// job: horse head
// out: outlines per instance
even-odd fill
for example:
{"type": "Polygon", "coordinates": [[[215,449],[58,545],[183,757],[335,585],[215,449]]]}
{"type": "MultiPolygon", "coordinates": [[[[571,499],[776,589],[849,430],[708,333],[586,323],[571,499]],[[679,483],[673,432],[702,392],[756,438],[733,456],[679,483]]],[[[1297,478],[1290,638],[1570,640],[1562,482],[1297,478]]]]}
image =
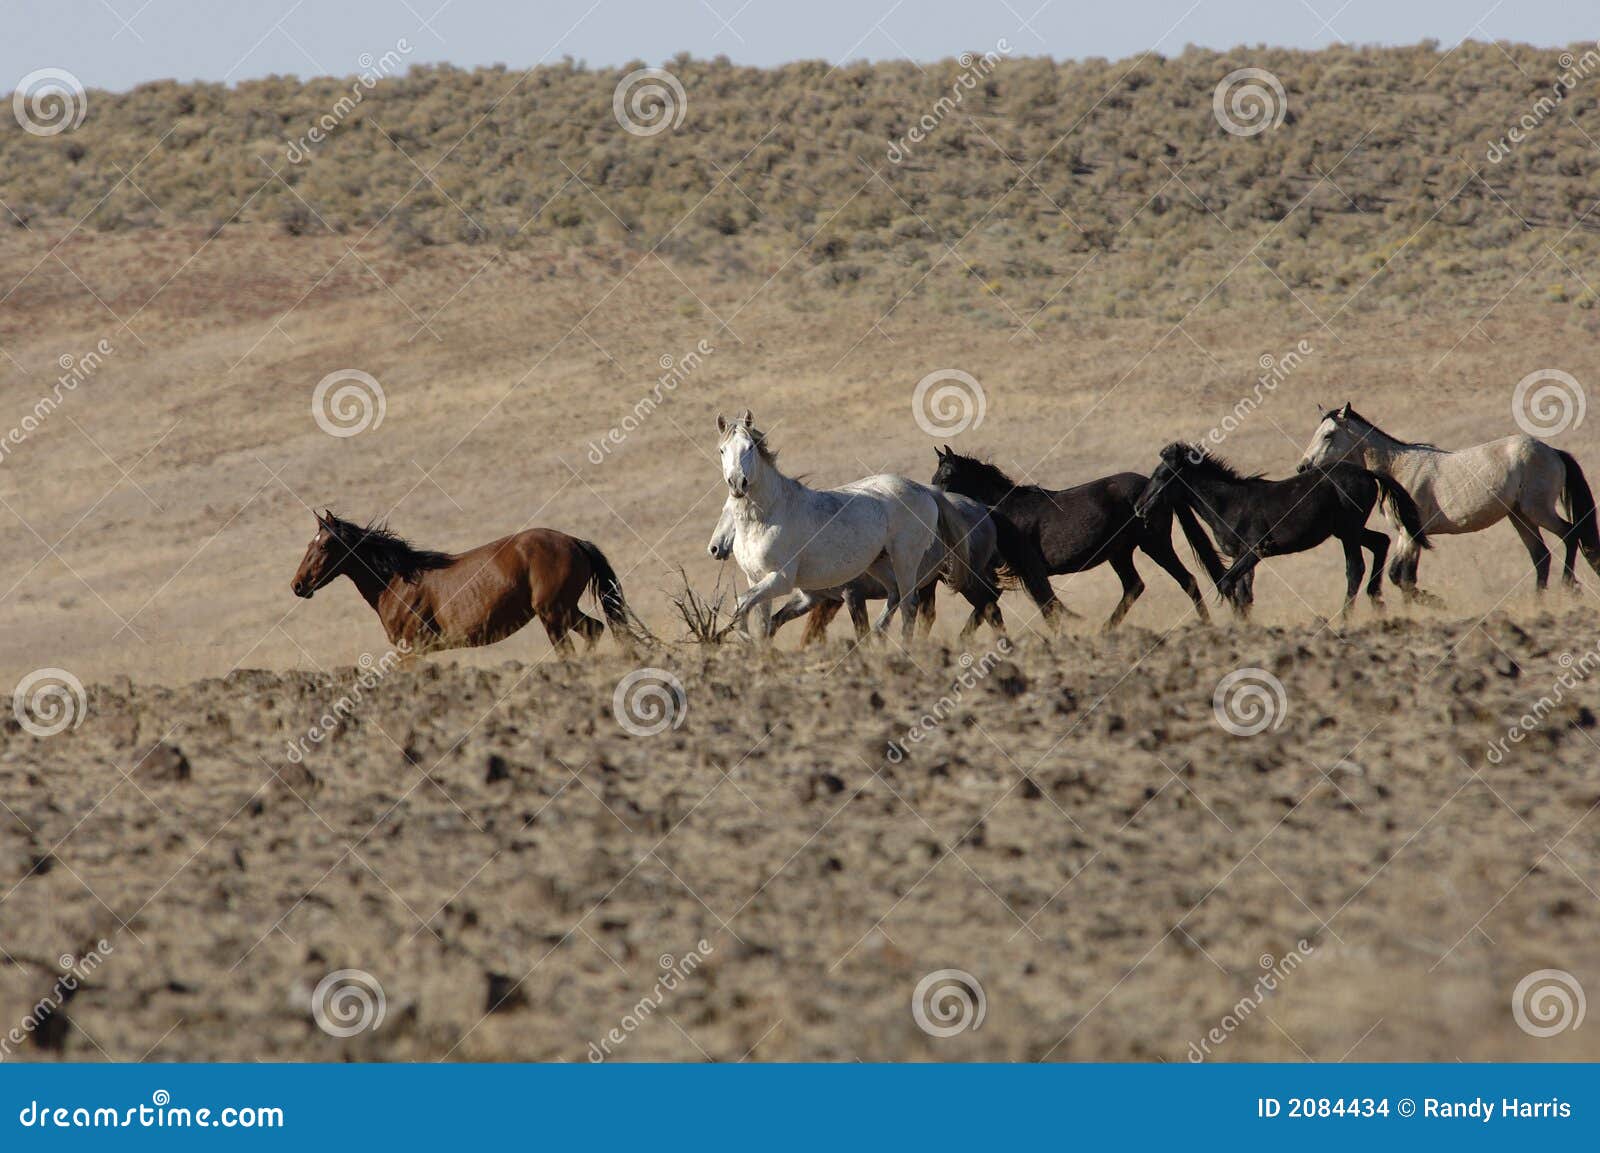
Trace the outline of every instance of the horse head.
{"type": "Polygon", "coordinates": [[[1319,405],[1320,421],[1297,467],[1297,472],[1304,472],[1311,468],[1321,468],[1358,456],[1365,438],[1358,418],[1352,421],[1353,411],[1347,401],[1341,408],[1323,411],[1319,405]]]}
{"type": "Polygon", "coordinates": [[[717,420],[719,435],[719,456],[723,478],[733,498],[742,499],[747,495],[760,467],[765,452],[761,434],[754,428],[752,413],[747,409],[730,423],[719,414],[717,420]]]}
{"type": "Polygon", "coordinates": [[[297,597],[308,599],[317,591],[342,574],[351,554],[350,544],[345,538],[345,524],[327,509],[315,515],[318,527],[291,582],[291,589],[297,597]]]}

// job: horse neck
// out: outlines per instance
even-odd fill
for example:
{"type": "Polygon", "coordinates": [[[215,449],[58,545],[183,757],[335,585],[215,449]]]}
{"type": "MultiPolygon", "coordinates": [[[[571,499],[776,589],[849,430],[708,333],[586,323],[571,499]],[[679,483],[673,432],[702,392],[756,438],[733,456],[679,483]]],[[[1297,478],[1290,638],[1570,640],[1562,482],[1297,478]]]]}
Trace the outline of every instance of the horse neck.
{"type": "Polygon", "coordinates": [[[363,599],[382,616],[384,611],[380,602],[396,578],[384,578],[375,573],[365,558],[355,554],[344,570],[344,574],[354,583],[363,599]]]}
{"type": "Polygon", "coordinates": [[[1374,471],[1386,471],[1393,466],[1397,457],[1416,450],[1374,426],[1369,425],[1358,447],[1354,458],[1365,467],[1374,471]]]}
{"type": "Polygon", "coordinates": [[[964,490],[955,490],[974,500],[992,507],[1001,503],[1016,492],[1019,487],[1002,478],[995,477],[985,473],[967,474],[964,490]]]}
{"type": "Polygon", "coordinates": [[[766,519],[795,494],[804,490],[805,486],[799,481],[784,475],[775,465],[758,455],[758,465],[755,475],[751,478],[745,500],[739,503],[745,520],[766,519]]]}
{"type": "Polygon", "coordinates": [[[1215,529],[1219,527],[1219,522],[1226,524],[1229,512],[1245,487],[1245,482],[1214,474],[1197,476],[1183,482],[1185,489],[1178,498],[1188,503],[1192,510],[1215,529]]]}

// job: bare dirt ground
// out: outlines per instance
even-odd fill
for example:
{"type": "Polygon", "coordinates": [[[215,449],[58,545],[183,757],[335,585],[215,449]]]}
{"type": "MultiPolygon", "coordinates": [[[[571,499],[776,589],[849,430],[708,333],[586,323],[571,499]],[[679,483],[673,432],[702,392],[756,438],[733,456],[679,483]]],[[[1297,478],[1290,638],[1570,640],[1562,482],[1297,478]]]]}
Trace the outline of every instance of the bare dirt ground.
{"type": "MultiPolygon", "coordinates": [[[[934,441],[911,419],[911,387],[931,370],[963,367],[984,383],[986,418],[950,442],[1052,486],[1152,464],[1162,443],[1217,427],[1275,357],[1307,339],[1316,349],[1224,443],[1239,465],[1288,473],[1313,427],[1313,403],[1348,400],[1400,435],[1462,445],[1509,433],[1511,387],[1539,367],[1596,379],[1591,313],[1462,300],[1399,317],[1352,308],[1324,326],[1288,296],[1272,307],[1205,302],[1180,327],[1129,320],[1027,329],[995,306],[958,310],[916,299],[794,308],[756,274],[719,272],[596,253],[487,259],[469,248],[351,259],[340,240],[175,228],[125,235],[61,234],[15,231],[0,241],[0,272],[18,287],[2,315],[15,426],[56,376],[58,359],[108,340],[115,350],[0,465],[0,671],[7,686],[43,666],[68,670],[90,688],[79,728],[41,739],[9,723],[0,742],[0,999],[7,1028],[51,989],[58,957],[106,940],[112,949],[64,1011],[72,1025],[7,1052],[15,1058],[572,1059],[619,1028],[618,1059],[1182,1059],[1215,1028],[1217,1059],[1600,1057],[1593,1028],[1536,1039],[1513,1019],[1512,990],[1532,970],[1561,969],[1596,990],[1600,779],[1593,681],[1580,683],[1498,762],[1488,750],[1600,641],[1595,590],[1534,602],[1529,565],[1510,528],[1439,542],[1422,575],[1449,607],[1330,627],[1344,573],[1335,547],[1264,566],[1255,625],[1196,626],[1178,589],[1147,564],[1149,591],[1113,638],[1094,632],[1118,592],[1106,570],[1055,582],[1083,619],[1048,639],[1025,599],[1004,598],[1017,647],[999,659],[985,633],[967,651],[987,673],[966,688],[951,608],[927,643],[856,651],[839,634],[822,650],[672,647],[629,661],[605,643],[594,658],[558,662],[535,632],[386,676],[301,764],[285,750],[353,687],[357,657],[384,651],[376,619],[347,584],[298,602],[287,584],[313,527],[310,507],[378,517],[424,546],[458,549],[537,522],[591,537],[615,560],[636,610],[666,637],[676,565],[704,590],[719,578],[703,551],[720,503],[712,416],[751,406],[792,470],[827,484],[882,470],[931,474],[934,441]],[[309,411],[313,385],[343,367],[373,373],[386,391],[384,423],[347,439],[326,435],[309,411]],[[641,662],[672,671],[684,688],[682,726],[638,737],[617,724],[612,691],[641,662]],[[339,968],[364,969],[385,991],[383,1025],[340,1039],[312,1022],[313,989],[339,968]],[[938,1039],[909,1010],[918,980],[943,967],[967,971],[986,994],[982,1027],[938,1039]],[[1243,738],[1218,725],[1212,691],[1239,667],[1264,668],[1285,686],[1281,726],[1243,738]],[[702,368],[597,464],[589,449],[701,338],[716,346],[702,368]],[[705,962],[635,1030],[623,1018],[703,938],[705,962]],[[1234,1028],[1224,1019],[1303,940],[1299,967],[1234,1028]],[[943,719],[902,761],[885,758],[886,743],[936,709],[943,719]]],[[[1560,440],[1600,476],[1586,425],[1560,440]]]]}

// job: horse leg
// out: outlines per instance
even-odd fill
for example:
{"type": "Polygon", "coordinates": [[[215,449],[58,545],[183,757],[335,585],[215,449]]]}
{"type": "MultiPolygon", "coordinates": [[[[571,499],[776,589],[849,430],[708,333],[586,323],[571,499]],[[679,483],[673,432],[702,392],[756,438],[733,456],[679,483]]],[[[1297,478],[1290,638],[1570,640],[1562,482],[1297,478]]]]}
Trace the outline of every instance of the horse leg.
{"type": "Polygon", "coordinates": [[[1381,598],[1384,567],[1390,545],[1387,535],[1376,530],[1363,530],[1362,543],[1372,554],[1372,568],[1366,591],[1374,609],[1381,612],[1383,607],[1381,598]]]}
{"type": "MultiPolygon", "coordinates": [[[[772,618],[771,628],[774,635],[785,624],[804,615],[815,618],[824,602],[814,598],[808,593],[802,591],[797,593],[775,612],[772,618]]],[[[810,636],[810,625],[808,620],[807,635],[810,636]]],[[[803,639],[802,644],[807,642],[803,639]]]]}
{"type": "Polygon", "coordinates": [[[925,637],[931,635],[936,619],[936,613],[935,586],[931,584],[922,589],[919,593],[917,620],[917,627],[918,635],[925,637]]]}
{"type": "Polygon", "coordinates": [[[1577,527],[1559,515],[1554,507],[1529,510],[1528,518],[1537,526],[1555,532],[1564,544],[1565,549],[1562,576],[1564,586],[1569,590],[1574,590],[1579,586],[1573,571],[1578,551],[1577,527]]]}
{"type": "Polygon", "coordinates": [[[575,619],[572,627],[584,637],[586,652],[594,646],[603,635],[605,627],[601,621],[589,616],[581,611],[574,609],[575,619]]]}
{"type": "Polygon", "coordinates": [[[972,606],[972,613],[963,627],[960,636],[964,640],[971,636],[982,622],[988,621],[997,632],[1004,633],[1004,624],[998,606],[999,591],[993,580],[992,574],[975,574],[971,586],[961,591],[972,606]]]}
{"type": "Polygon", "coordinates": [[[1042,557],[1029,556],[1024,563],[1013,566],[1013,570],[1027,593],[1040,609],[1047,624],[1054,628],[1059,627],[1059,616],[1071,615],[1057,598],[1051,585],[1042,557]]]}
{"type": "MultiPolygon", "coordinates": [[[[743,597],[737,601],[731,619],[733,623],[743,622],[752,610],[764,606],[763,625],[770,626],[770,602],[794,589],[796,577],[794,573],[781,570],[774,570],[753,584],[743,597]]],[[[770,638],[770,627],[766,627],[761,635],[765,638],[770,638]]]]}
{"type": "Polygon", "coordinates": [[[858,640],[864,639],[870,631],[871,623],[866,606],[866,601],[859,588],[853,584],[845,588],[843,605],[849,610],[850,618],[858,640]]]}
{"type": "Polygon", "coordinates": [[[563,616],[552,613],[541,618],[552,647],[563,656],[570,656],[576,651],[569,634],[569,625],[567,619],[563,616]]]}
{"type": "Polygon", "coordinates": [[[1157,535],[1152,539],[1141,544],[1142,550],[1176,581],[1189,596],[1202,623],[1210,623],[1202,592],[1197,581],[1181,562],[1173,548],[1170,539],[1163,539],[1157,535]]]}
{"type": "Polygon", "coordinates": [[[801,642],[802,648],[814,642],[824,642],[829,625],[844,605],[843,601],[817,599],[811,604],[801,642]]]}
{"type": "Polygon", "coordinates": [[[1347,574],[1347,593],[1341,612],[1341,619],[1346,621],[1350,617],[1355,599],[1360,589],[1365,567],[1361,551],[1361,538],[1358,534],[1341,539],[1345,555],[1347,574]]]}
{"type": "Polygon", "coordinates": [[[1536,593],[1542,593],[1546,590],[1548,583],[1551,555],[1538,529],[1521,510],[1515,510],[1510,515],[1510,519],[1528,551],[1535,568],[1536,578],[1536,593]]]}
{"type": "Polygon", "coordinates": [[[1145,586],[1133,561],[1131,548],[1112,557],[1109,562],[1123,584],[1123,594],[1117,605],[1103,627],[1103,631],[1110,631],[1117,626],[1144,590],[1145,586]]]}

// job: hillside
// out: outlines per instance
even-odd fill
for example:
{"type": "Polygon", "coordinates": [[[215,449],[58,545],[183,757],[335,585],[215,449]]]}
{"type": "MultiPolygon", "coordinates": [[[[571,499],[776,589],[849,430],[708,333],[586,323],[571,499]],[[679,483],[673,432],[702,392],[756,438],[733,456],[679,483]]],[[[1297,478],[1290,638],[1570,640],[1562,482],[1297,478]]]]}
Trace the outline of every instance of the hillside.
{"type": "Polygon", "coordinates": [[[914,292],[1014,325],[1024,318],[1133,315],[1177,320],[1214,290],[1226,298],[1297,297],[1318,315],[1458,298],[1493,303],[1505,268],[1539,266],[1515,290],[1557,304],[1592,305],[1600,126],[1600,52],[1468,42],[1455,48],[1187,51],[1178,57],[1060,63],[995,54],[929,65],[800,63],[769,71],[685,58],[667,62],[684,95],[667,94],[679,119],[650,136],[623,131],[612,105],[625,69],[591,70],[569,63],[522,72],[425,68],[378,80],[272,78],[229,87],[158,83],[124,94],[88,93],[89,113],[77,130],[44,139],[9,130],[0,137],[0,187],[14,222],[80,221],[91,230],[147,229],[187,222],[214,229],[264,221],[299,237],[332,231],[364,251],[463,244],[493,251],[619,247],[636,261],[647,252],[727,278],[781,275],[796,307],[818,306],[834,293],[866,294],[885,305],[914,292]],[[1225,132],[1212,103],[1220,79],[1244,67],[1270,71],[1284,96],[1260,89],[1281,122],[1252,136],[1225,132]],[[975,277],[988,300],[947,285],[975,277]]]}

